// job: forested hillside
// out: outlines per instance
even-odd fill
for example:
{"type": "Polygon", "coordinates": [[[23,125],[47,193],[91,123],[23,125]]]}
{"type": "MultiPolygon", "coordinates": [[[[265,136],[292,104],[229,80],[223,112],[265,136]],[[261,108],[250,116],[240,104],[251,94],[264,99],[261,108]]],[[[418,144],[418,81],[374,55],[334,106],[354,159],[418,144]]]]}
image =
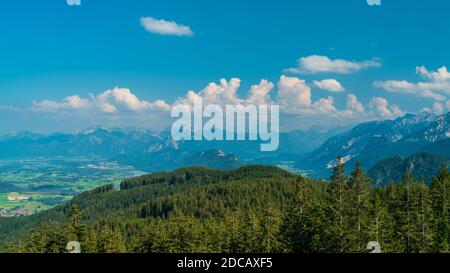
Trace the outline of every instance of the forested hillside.
{"type": "Polygon", "coordinates": [[[218,171],[201,168],[188,168],[169,173],[160,173],[127,180],[122,183],[120,191],[115,191],[112,186],[105,186],[78,196],[66,205],[29,217],[13,219],[0,219],[0,232],[4,252],[66,252],[67,241],[80,241],[83,252],[137,252],[141,253],[190,252],[268,252],[365,252],[368,241],[380,241],[383,252],[449,252],[450,232],[449,213],[450,187],[450,174],[444,166],[433,179],[431,186],[416,180],[407,172],[399,182],[383,187],[374,187],[359,163],[348,178],[344,173],[344,163],[338,163],[329,182],[310,180],[273,167],[253,166],[240,168],[232,171],[218,171]]]}
{"type": "Polygon", "coordinates": [[[450,166],[450,160],[446,157],[437,154],[425,153],[419,153],[407,158],[397,156],[379,161],[373,167],[369,169],[368,174],[375,182],[378,185],[387,185],[392,181],[399,181],[406,172],[410,172],[416,179],[423,179],[427,184],[431,183],[436,173],[438,173],[440,166],[450,166]]]}

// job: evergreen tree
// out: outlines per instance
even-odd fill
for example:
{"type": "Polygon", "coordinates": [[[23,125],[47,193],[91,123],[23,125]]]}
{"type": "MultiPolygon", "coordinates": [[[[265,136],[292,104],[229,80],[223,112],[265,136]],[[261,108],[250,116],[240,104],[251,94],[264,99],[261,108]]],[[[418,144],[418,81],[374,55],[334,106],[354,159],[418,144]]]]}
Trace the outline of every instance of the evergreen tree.
{"type": "Polygon", "coordinates": [[[339,157],[335,166],[328,189],[327,202],[327,226],[328,244],[329,244],[328,248],[330,252],[337,252],[342,253],[349,250],[349,233],[348,235],[349,227],[349,202],[348,189],[349,187],[347,179],[345,175],[345,166],[342,158],[339,157]]]}
{"type": "Polygon", "coordinates": [[[85,214],[77,205],[73,205],[69,207],[67,215],[67,220],[66,229],[67,239],[66,243],[72,241],[76,241],[80,243],[82,252],[89,252],[95,250],[96,242],[89,241],[94,239],[90,233],[89,235],[88,229],[86,224],[82,223],[82,218],[85,214]]]}
{"type": "Polygon", "coordinates": [[[450,218],[449,214],[450,204],[450,174],[445,166],[441,166],[439,173],[432,181],[431,190],[432,203],[434,219],[434,243],[433,250],[436,252],[448,253],[450,250],[450,218]]]}
{"type": "Polygon", "coordinates": [[[284,219],[282,228],[283,232],[284,244],[289,252],[302,253],[308,253],[317,251],[318,236],[322,233],[320,229],[322,226],[321,222],[325,220],[320,214],[318,210],[319,206],[314,199],[313,193],[309,187],[306,179],[302,177],[297,178],[296,196],[292,206],[284,219]]]}
{"type": "Polygon", "coordinates": [[[387,251],[394,253],[401,253],[405,252],[404,234],[404,226],[406,215],[404,206],[404,202],[402,197],[403,193],[403,184],[397,184],[392,180],[387,190],[387,202],[388,212],[392,218],[392,235],[389,241],[387,251]]]}
{"type": "Polygon", "coordinates": [[[430,197],[430,193],[429,189],[425,184],[423,178],[417,186],[418,203],[417,205],[418,209],[416,209],[416,217],[415,221],[416,225],[416,231],[418,240],[417,245],[417,251],[423,253],[427,253],[432,251],[433,229],[433,223],[432,202],[430,197]]]}
{"type": "Polygon", "coordinates": [[[269,201],[263,215],[263,220],[261,224],[260,231],[261,253],[272,253],[277,252],[280,248],[281,244],[279,239],[280,233],[280,216],[279,214],[269,201]]]}
{"type": "MultiPolygon", "coordinates": [[[[392,196],[396,193],[389,193],[389,191],[383,188],[373,188],[370,198],[370,218],[368,224],[368,234],[367,243],[371,241],[375,241],[380,243],[383,252],[396,252],[396,246],[395,239],[393,243],[394,233],[394,221],[392,216],[389,212],[389,202],[387,202],[388,198],[387,196],[392,196]]],[[[390,186],[395,188],[394,184],[390,186]]]]}
{"type": "Polygon", "coordinates": [[[384,253],[449,252],[449,210],[450,177],[447,169],[443,167],[429,188],[423,181],[417,184],[411,174],[407,173],[401,181],[394,181],[387,187],[370,186],[370,181],[358,163],[350,177],[345,177],[343,160],[339,159],[329,183],[292,175],[277,169],[261,167],[248,167],[230,172],[212,171],[199,168],[185,169],[171,173],[157,174],[133,179],[124,184],[124,189],[119,192],[112,191],[110,186],[80,194],[66,206],[62,206],[28,217],[0,219],[0,251],[43,253],[65,253],[68,241],[79,241],[84,252],[119,253],[124,252],[157,253],[211,252],[215,253],[284,252],[366,252],[365,247],[369,241],[379,241],[384,253]],[[11,242],[3,245],[4,236],[13,230],[17,230],[17,237],[10,237],[11,242]]]}
{"type": "Polygon", "coordinates": [[[414,252],[413,251],[415,236],[414,232],[415,226],[413,215],[415,207],[414,206],[414,186],[415,180],[410,172],[406,172],[403,178],[401,186],[400,204],[399,208],[397,208],[399,216],[399,228],[400,234],[402,241],[402,252],[410,253],[414,252]]]}
{"type": "Polygon", "coordinates": [[[121,233],[117,229],[113,229],[107,226],[104,226],[101,230],[99,237],[99,252],[102,253],[125,253],[126,251],[126,247],[121,233]]]}
{"type": "Polygon", "coordinates": [[[239,252],[244,253],[256,253],[261,248],[259,245],[259,238],[261,237],[260,232],[261,228],[261,224],[259,220],[254,211],[250,211],[243,215],[242,223],[241,242],[241,248],[239,252]]]}
{"type": "Polygon", "coordinates": [[[350,178],[350,191],[351,195],[350,200],[351,207],[350,208],[351,215],[350,222],[350,235],[351,243],[350,250],[354,252],[360,252],[364,250],[369,239],[368,232],[369,232],[370,212],[370,188],[371,180],[366,175],[359,161],[357,162],[350,178]]]}

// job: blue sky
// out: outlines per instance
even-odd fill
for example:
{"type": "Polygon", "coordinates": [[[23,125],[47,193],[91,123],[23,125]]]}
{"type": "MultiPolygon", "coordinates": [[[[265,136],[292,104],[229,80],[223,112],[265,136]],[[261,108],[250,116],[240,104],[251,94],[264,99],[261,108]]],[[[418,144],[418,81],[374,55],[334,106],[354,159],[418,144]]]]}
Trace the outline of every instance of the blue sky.
{"type": "Polygon", "coordinates": [[[286,120],[299,120],[306,126],[325,120],[324,125],[394,117],[403,113],[427,110],[441,113],[449,110],[450,80],[444,67],[450,63],[450,2],[435,0],[384,0],[379,7],[368,6],[365,0],[322,0],[236,1],[180,0],[176,1],[112,0],[82,0],[80,5],[69,6],[65,0],[51,0],[41,1],[16,0],[3,2],[0,12],[0,33],[3,38],[0,46],[0,132],[23,130],[44,131],[57,131],[81,129],[93,125],[121,126],[130,125],[155,126],[159,117],[164,117],[164,108],[185,97],[188,90],[199,92],[212,82],[219,84],[220,79],[240,78],[240,89],[235,88],[238,96],[245,99],[251,85],[259,84],[263,78],[272,83],[271,100],[285,103],[286,120]],[[106,99],[118,104],[117,95],[122,91],[139,99],[137,108],[120,102],[125,111],[115,104],[116,111],[93,110],[100,100],[97,96],[110,89],[106,99]],[[345,112],[353,98],[365,109],[358,114],[345,112]],[[310,103],[300,100],[305,88],[310,88],[310,103]],[[79,97],[82,103],[74,106],[65,99],[71,96],[79,97]],[[141,18],[151,19],[157,26],[145,26],[141,18]],[[281,83],[281,75],[289,77],[291,85],[281,83]],[[322,109],[330,106],[329,97],[333,99],[331,111],[322,109]],[[284,85],[284,96],[277,95],[284,85]],[[177,28],[188,32],[174,33],[177,28]],[[152,114],[141,111],[152,108],[152,114]],[[324,65],[326,70],[313,70],[324,65]],[[159,31],[152,31],[152,27],[160,27],[159,31]],[[297,63],[300,58],[304,58],[302,64],[297,63]],[[309,111],[299,110],[299,105],[309,111]],[[304,82],[295,83],[294,78],[304,82]],[[342,87],[336,89],[336,82],[342,87]],[[142,119],[152,115],[147,121],[142,119]]]}

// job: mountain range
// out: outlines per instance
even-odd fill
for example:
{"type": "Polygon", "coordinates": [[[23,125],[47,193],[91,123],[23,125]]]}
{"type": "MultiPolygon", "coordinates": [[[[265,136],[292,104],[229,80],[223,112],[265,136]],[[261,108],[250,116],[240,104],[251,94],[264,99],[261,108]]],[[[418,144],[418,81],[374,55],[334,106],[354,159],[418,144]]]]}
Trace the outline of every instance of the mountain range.
{"type": "Polygon", "coordinates": [[[69,156],[85,156],[117,161],[147,172],[165,171],[188,166],[202,166],[221,169],[229,169],[248,164],[257,164],[278,165],[283,162],[294,162],[297,170],[306,170],[313,177],[328,178],[338,156],[342,157],[350,172],[356,162],[360,161],[365,169],[369,170],[379,162],[394,157],[405,159],[421,152],[438,155],[447,159],[450,155],[450,113],[439,116],[426,112],[418,114],[408,114],[394,120],[375,121],[363,123],[351,129],[324,130],[315,128],[305,131],[294,131],[280,134],[280,147],[278,151],[269,153],[260,152],[260,141],[173,141],[168,130],[157,133],[142,129],[108,129],[100,127],[73,133],[62,133],[47,135],[22,132],[0,136],[0,159],[36,157],[69,156]]]}
{"type": "Polygon", "coordinates": [[[260,142],[250,141],[173,141],[169,131],[157,133],[142,129],[109,129],[101,127],[97,127],[74,133],[61,133],[46,135],[27,132],[22,132],[4,135],[0,137],[0,159],[39,157],[72,156],[80,156],[112,160],[131,165],[136,168],[149,172],[171,170],[181,167],[196,165],[226,169],[245,164],[250,164],[256,161],[263,161],[267,164],[271,165],[283,160],[296,160],[317,148],[337,131],[314,129],[307,131],[294,131],[280,134],[280,147],[278,151],[269,153],[260,152],[260,142]]]}
{"type": "Polygon", "coordinates": [[[416,115],[408,114],[394,120],[390,120],[369,122],[361,124],[346,132],[333,137],[328,140],[319,148],[306,156],[297,162],[297,168],[314,170],[313,175],[322,178],[329,177],[332,169],[335,164],[337,157],[341,157],[348,167],[350,171],[358,160],[365,169],[369,169],[375,165],[378,161],[397,156],[405,158],[420,152],[428,152],[446,157],[450,157],[450,113],[440,116],[436,116],[431,113],[425,112],[416,115]]]}

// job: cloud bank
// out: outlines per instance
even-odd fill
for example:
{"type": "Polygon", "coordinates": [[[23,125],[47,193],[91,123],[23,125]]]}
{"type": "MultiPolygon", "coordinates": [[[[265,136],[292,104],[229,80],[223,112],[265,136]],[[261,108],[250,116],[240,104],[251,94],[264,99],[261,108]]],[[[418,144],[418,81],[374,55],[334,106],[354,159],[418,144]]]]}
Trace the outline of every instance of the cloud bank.
{"type": "Polygon", "coordinates": [[[33,102],[33,110],[38,111],[72,111],[98,113],[109,115],[132,114],[158,114],[163,117],[169,117],[169,112],[173,106],[183,104],[192,106],[197,98],[202,98],[205,105],[213,104],[222,106],[229,105],[245,105],[254,104],[259,105],[278,104],[283,114],[310,119],[317,122],[324,121],[328,122],[337,119],[343,122],[356,122],[374,119],[394,118],[404,113],[398,107],[389,103],[387,99],[380,97],[374,97],[366,106],[353,94],[346,94],[346,105],[340,109],[335,105],[335,98],[331,96],[313,99],[313,92],[311,86],[304,80],[297,77],[290,77],[282,75],[276,84],[264,79],[251,87],[246,96],[242,98],[237,95],[241,84],[240,78],[222,79],[217,83],[213,82],[208,84],[205,88],[197,92],[192,90],[188,91],[185,95],[176,99],[170,104],[161,99],[151,102],[139,98],[129,89],[116,87],[96,95],[92,94],[84,98],[78,95],[69,96],[59,101],[45,100],[38,102],[33,102]]]}
{"type": "Polygon", "coordinates": [[[159,111],[169,111],[171,107],[162,100],[158,100],[154,102],[149,102],[144,100],[140,100],[136,95],[132,93],[130,89],[117,87],[105,91],[95,96],[91,94],[88,98],[82,98],[78,95],[69,96],[60,101],[45,100],[40,102],[33,102],[33,109],[40,111],[73,110],[88,110],[96,112],[107,113],[130,112],[159,111]]]}
{"type": "Polygon", "coordinates": [[[416,74],[420,75],[425,81],[413,82],[405,80],[398,80],[376,81],[373,84],[374,87],[391,92],[413,95],[419,97],[430,99],[436,101],[433,105],[433,107],[424,109],[426,111],[433,111],[437,113],[442,113],[450,110],[450,74],[445,66],[442,67],[435,71],[430,71],[424,66],[418,66],[416,69],[416,74]]]}

